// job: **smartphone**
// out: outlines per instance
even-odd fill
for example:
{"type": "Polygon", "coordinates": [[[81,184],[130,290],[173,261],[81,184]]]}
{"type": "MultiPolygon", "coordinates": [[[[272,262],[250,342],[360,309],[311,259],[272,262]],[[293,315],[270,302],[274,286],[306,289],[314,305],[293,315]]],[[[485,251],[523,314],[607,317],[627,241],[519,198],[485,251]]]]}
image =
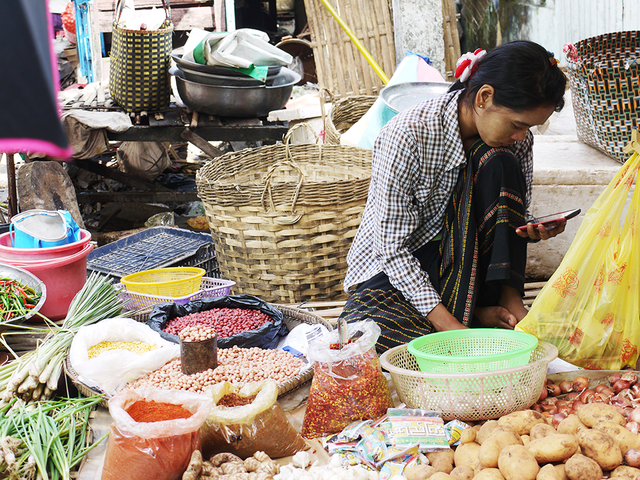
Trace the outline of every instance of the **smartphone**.
{"type": "MultiPolygon", "coordinates": [[[[578,208],[579,209],[574,209],[555,213],[553,214],[540,217],[537,217],[537,221],[532,223],[533,227],[537,227],[541,224],[545,226],[548,230],[553,228],[557,225],[559,221],[563,220],[567,220],[573,218],[578,215],[582,210],[578,208]]],[[[528,225],[523,225],[517,228],[526,228],[528,225]]]]}

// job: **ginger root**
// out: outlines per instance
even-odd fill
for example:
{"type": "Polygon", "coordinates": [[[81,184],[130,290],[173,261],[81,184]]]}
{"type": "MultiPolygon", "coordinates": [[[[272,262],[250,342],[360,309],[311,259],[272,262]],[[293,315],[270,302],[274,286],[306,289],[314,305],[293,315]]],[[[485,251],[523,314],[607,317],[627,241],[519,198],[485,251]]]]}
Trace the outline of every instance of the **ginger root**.
{"type": "Polygon", "coordinates": [[[231,453],[226,452],[217,454],[210,458],[209,462],[215,467],[218,467],[225,463],[243,463],[243,460],[239,457],[231,453]]]}
{"type": "Polygon", "coordinates": [[[203,463],[202,459],[202,455],[200,451],[196,449],[192,453],[189,464],[187,468],[182,477],[182,480],[198,480],[199,477],[202,471],[203,463]]]}

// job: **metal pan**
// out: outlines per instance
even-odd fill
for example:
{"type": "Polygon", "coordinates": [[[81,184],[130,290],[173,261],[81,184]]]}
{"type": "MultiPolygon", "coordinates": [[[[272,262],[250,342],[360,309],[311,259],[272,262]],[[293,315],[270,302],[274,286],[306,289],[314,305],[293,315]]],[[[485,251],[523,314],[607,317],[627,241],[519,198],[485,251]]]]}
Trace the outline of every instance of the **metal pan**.
{"type": "MultiPolygon", "coordinates": [[[[180,68],[184,67],[193,71],[210,74],[235,77],[248,78],[253,78],[235,69],[216,65],[205,65],[183,59],[181,54],[171,53],[172,58],[180,68]]],[[[267,74],[267,79],[276,75],[280,72],[282,66],[278,65],[279,66],[269,66],[267,74]]]]}
{"type": "Polygon", "coordinates": [[[387,107],[398,113],[406,110],[425,100],[446,94],[451,84],[447,82],[407,82],[386,86],[380,92],[380,96],[387,107]]]}
{"type": "Polygon", "coordinates": [[[36,293],[40,293],[41,297],[37,305],[26,314],[22,316],[13,317],[9,321],[5,322],[0,321],[0,325],[9,325],[27,320],[37,314],[44,304],[46,300],[46,285],[40,279],[30,272],[24,269],[5,263],[0,263],[0,277],[5,278],[10,278],[30,287],[33,288],[36,293]]]}

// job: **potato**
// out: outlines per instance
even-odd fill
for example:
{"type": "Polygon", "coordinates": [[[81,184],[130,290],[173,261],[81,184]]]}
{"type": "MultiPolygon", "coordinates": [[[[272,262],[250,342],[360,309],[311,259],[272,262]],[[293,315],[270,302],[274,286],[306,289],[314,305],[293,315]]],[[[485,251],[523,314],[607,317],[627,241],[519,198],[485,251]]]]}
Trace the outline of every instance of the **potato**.
{"type": "Polygon", "coordinates": [[[560,480],[558,473],[553,464],[546,464],[540,468],[536,480],[560,480]]]}
{"type": "Polygon", "coordinates": [[[588,428],[582,422],[576,414],[573,413],[569,415],[559,423],[556,429],[557,433],[566,434],[571,434],[575,435],[579,428],[588,428]]]}
{"type": "Polygon", "coordinates": [[[530,435],[521,435],[520,438],[522,442],[523,446],[524,445],[528,444],[531,440],[530,435]]]}
{"type": "Polygon", "coordinates": [[[506,480],[502,474],[498,468],[487,468],[480,471],[472,480],[506,480]]]}
{"type": "Polygon", "coordinates": [[[565,469],[565,465],[563,464],[559,464],[554,466],[556,470],[559,480],[568,480],[565,469]]]}
{"type": "Polygon", "coordinates": [[[622,455],[620,449],[611,436],[606,433],[592,429],[581,429],[576,435],[583,455],[596,461],[603,470],[612,470],[617,467],[622,463],[622,455]]]}
{"type": "Polygon", "coordinates": [[[572,456],[577,452],[579,445],[577,438],[573,435],[567,434],[556,434],[558,433],[534,440],[527,444],[526,448],[531,452],[538,462],[542,464],[547,463],[560,462],[565,460],[572,456]]]}
{"type": "Polygon", "coordinates": [[[449,474],[442,472],[437,472],[428,478],[430,479],[428,480],[451,480],[452,478],[449,474]]]}
{"type": "Polygon", "coordinates": [[[454,467],[454,451],[451,449],[444,450],[435,452],[427,452],[426,455],[429,462],[432,467],[438,472],[450,473],[454,467]]]}
{"type": "Polygon", "coordinates": [[[456,467],[451,471],[449,475],[456,480],[472,480],[475,474],[473,468],[467,465],[462,465],[457,467],[456,467]]]}
{"type": "Polygon", "coordinates": [[[597,462],[581,454],[576,454],[570,458],[564,465],[565,472],[569,480],[601,480],[603,477],[603,471],[597,462]]]}
{"type": "Polygon", "coordinates": [[[521,445],[508,445],[500,453],[498,461],[499,468],[506,480],[535,480],[539,470],[539,466],[533,455],[527,448],[521,445]]]}
{"type": "Polygon", "coordinates": [[[472,442],[459,445],[456,449],[454,453],[454,462],[456,467],[461,466],[468,466],[475,470],[480,464],[478,457],[480,446],[478,443],[472,442]]]}
{"type": "Polygon", "coordinates": [[[476,441],[477,433],[481,427],[476,425],[476,426],[466,428],[461,432],[460,443],[467,443],[474,442],[476,441]]]}
{"type": "Polygon", "coordinates": [[[409,480],[425,480],[431,477],[436,471],[433,467],[429,465],[422,465],[414,465],[406,469],[402,474],[409,480]]]}
{"type": "Polygon", "coordinates": [[[532,441],[545,437],[550,435],[557,434],[556,429],[552,426],[545,423],[540,423],[534,425],[531,429],[529,435],[532,441]]]}
{"type": "Polygon", "coordinates": [[[476,436],[476,442],[481,445],[485,439],[489,437],[494,429],[498,426],[498,420],[488,420],[480,426],[476,436]]]}
{"type": "Polygon", "coordinates": [[[494,435],[497,433],[505,432],[510,434],[514,436],[518,441],[518,443],[522,444],[522,442],[519,434],[518,433],[512,426],[508,425],[499,425],[492,431],[490,436],[494,435]]]}
{"type": "Polygon", "coordinates": [[[498,468],[498,458],[503,448],[509,445],[521,445],[522,443],[518,434],[510,427],[507,429],[498,425],[493,431],[490,437],[486,439],[480,447],[478,458],[483,467],[488,468],[498,468]]]}
{"type": "Polygon", "coordinates": [[[625,477],[629,478],[633,480],[638,476],[640,476],[640,469],[633,467],[625,465],[621,465],[613,470],[610,474],[611,477],[617,476],[618,477],[625,477]]]}
{"type": "Polygon", "coordinates": [[[599,421],[593,427],[593,429],[604,432],[611,436],[619,447],[623,456],[630,448],[640,449],[640,435],[634,434],[623,426],[611,421],[599,421]]]}
{"type": "Polygon", "coordinates": [[[576,413],[582,423],[588,427],[593,427],[598,421],[610,421],[624,426],[626,423],[624,416],[620,414],[614,406],[602,403],[591,403],[580,406],[577,410],[576,413]]]}
{"type": "Polygon", "coordinates": [[[546,423],[545,417],[540,413],[533,410],[523,410],[521,411],[516,411],[502,417],[498,421],[498,425],[508,425],[513,427],[519,435],[528,434],[529,436],[531,428],[536,424],[541,423],[546,423]]]}

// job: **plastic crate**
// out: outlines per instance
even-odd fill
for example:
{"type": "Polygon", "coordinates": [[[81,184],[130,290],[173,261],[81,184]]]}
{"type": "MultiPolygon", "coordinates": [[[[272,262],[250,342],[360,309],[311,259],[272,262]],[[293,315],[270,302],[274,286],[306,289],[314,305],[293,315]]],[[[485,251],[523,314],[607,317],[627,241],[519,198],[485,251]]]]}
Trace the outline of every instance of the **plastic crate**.
{"type": "Polygon", "coordinates": [[[119,284],[115,287],[120,291],[119,296],[124,303],[125,310],[135,310],[147,308],[157,304],[166,303],[174,303],[182,305],[196,299],[224,296],[229,295],[231,288],[237,282],[217,278],[203,277],[198,291],[186,296],[176,297],[171,297],[150,295],[128,291],[124,285],[119,284]]]}
{"type": "Polygon", "coordinates": [[[415,358],[421,370],[425,372],[443,373],[484,372],[516,367],[526,365],[529,361],[531,353],[538,345],[538,339],[531,334],[504,329],[477,328],[454,330],[434,333],[417,338],[409,342],[407,349],[415,358]]]}
{"type": "Polygon", "coordinates": [[[174,227],[161,226],[150,228],[123,238],[93,250],[87,258],[87,272],[95,271],[109,276],[118,280],[127,275],[147,270],[168,267],[188,266],[201,268],[205,270],[205,276],[219,278],[220,276],[214,245],[210,234],[200,233],[174,227]]]}

